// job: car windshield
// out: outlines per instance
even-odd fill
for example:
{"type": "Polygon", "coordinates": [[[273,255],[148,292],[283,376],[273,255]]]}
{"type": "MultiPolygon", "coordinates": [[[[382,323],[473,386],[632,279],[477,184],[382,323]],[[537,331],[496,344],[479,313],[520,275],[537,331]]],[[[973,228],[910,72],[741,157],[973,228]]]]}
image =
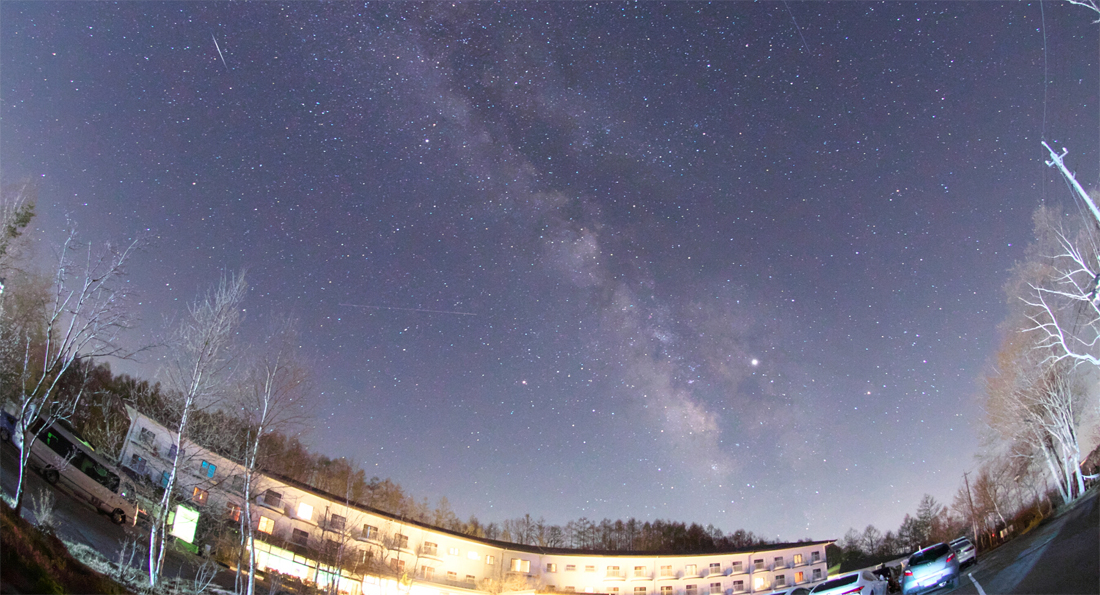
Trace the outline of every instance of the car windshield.
{"type": "Polygon", "coordinates": [[[948,552],[950,548],[947,544],[939,544],[926,550],[915,553],[909,560],[909,566],[915,566],[932,562],[944,555],[948,552]]]}
{"type": "Polygon", "coordinates": [[[827,581],[814,588],[812,592],[815,593],[832,589],[838,587],[851,584],[856,582],[858,578],[859,574],[853,574],[828,581],[827,581]]]}

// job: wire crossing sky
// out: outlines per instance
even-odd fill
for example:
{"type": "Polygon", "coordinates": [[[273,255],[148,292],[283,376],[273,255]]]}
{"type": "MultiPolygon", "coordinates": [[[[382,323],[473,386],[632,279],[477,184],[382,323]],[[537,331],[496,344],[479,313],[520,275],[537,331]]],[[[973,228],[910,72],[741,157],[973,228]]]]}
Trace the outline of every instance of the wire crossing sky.
{"type": "MultiPolygon", "coordinates": [[[[316,378],[314,449],[360,462],[370,475],[393,478],[417,497],[448,498],[458,515],[496,522],[528,513],[556,524],[581,517],[679,520],[791,540],[840,538],[849,527],[894,529],[926,492],[948,504],[977,447],[982,418],[977,401],[1005,310],[1004,279],[1031,236],[1031,212],[1043,201],[1069,205],[1057,173],[1045,167],[1040,135],[1061,149],[1081,180],[1098,179],[1098,37],[1088,11],[1059,3],[1038,3],[832,3],[790,1],[782,3],[408,3],[4,2],[0,7],[0,170],[6,183],[28,176],[39,181],[38,238],[50,240],[70,215],[89,240],[149,237],[130,279],[140,294],[140,344],[224,270],[248,269],[247,342],[273,312],[299,316],[316,378]]],[[[156,359],[114,367],[152,378],[156,359]]]]}

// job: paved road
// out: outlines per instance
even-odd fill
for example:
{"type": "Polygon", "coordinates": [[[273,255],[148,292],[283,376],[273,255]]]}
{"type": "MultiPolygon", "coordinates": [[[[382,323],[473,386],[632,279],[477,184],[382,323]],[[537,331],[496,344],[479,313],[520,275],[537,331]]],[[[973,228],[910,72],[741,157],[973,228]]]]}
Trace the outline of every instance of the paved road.
{"type": "Polygon", "coordinates": [[[965,570],[959,587],[952,592],[957,595],[1032,594],[1100,594],[1100,493],[1094,490],[1074,506],[1043,526],[1007,543],[979,559],[979,563],[965,570]]]}
{"type": "MultiPolygon", "coordinates": [[[[38,474],[32,471],[28,475],[28,484],[25,489],[23,517],[34,522],[30,495],[40,490],[54,490],[56,502],[54,515],[57,522],[57,534],[68,541],[87,545],[104,554],[110,561],[115,561],[122,544],[135,539],[142,550],[148,545],[148,530],[140,524],[136,527],[128,524],[120,526],[111,522],[110,518],[83,500],[74,496],[63,487],[51,486],[38,474]]],[[[13,497],[18,481],[18,456],[16,448],[13,444],[6,442],[0,446],[0,485],[6,494],[13,497]]],[[[195,569],[204,561],[199,557],[172,551],[166,556],[164,577],[180,576],[189,579],[195,576],[195,569]]],[[[233,573],[223,570],[217,578],[216,583],[231,588],[234,582],[233,573]]],[[[135,564],[141,563],[135,558],[135,564]]]]}

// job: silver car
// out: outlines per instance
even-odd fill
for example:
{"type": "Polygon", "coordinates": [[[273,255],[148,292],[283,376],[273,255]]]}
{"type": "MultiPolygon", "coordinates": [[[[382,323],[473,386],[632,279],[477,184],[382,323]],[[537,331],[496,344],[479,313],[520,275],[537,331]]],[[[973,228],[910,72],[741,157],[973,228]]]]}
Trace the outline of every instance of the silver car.
{"type": "Polygon", "coordinates": [[[976,551],[973,545],[967,537],[961,537],[952,541],[950,544],[957,554],[960,566],[960,568],[964,568],[970,564],[976,562],[976,551]]]}
{"type": "Polygon", "coordinates": [[[915,594],[933,590],[942,587],[948,587],[953,588],[957,586],[960,573],[959,563],[956,552],[947,543],[938,543],[911,554],[902,577],[902,589],[903,595],[915,594]]]}
{"type": "Polygon", "coordinates": [[[811,595],[886,595],[888,591],[888,583],[869,571],[863,571],[855,572],[831,579],[819,584],[812,589],[811,595]]]}

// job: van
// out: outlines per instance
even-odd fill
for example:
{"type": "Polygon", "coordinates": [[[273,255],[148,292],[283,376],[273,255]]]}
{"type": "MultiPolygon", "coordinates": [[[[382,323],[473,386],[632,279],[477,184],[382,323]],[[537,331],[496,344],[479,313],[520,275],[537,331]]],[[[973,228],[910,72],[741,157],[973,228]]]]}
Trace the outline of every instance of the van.
{"type": "Polygon", "coordinates": [[[30,464],[37,469],[48,482],[55,485],[60,482],[101,511],[109,515],[114,523],[136,522],[136,506],[132,501],[135,495],[129,483],[122,480],[113,465],[94,452],[93,448],[59,422],[44,428],[40,419],[30,429],[38,435],[31,448],[30,464]]]}

